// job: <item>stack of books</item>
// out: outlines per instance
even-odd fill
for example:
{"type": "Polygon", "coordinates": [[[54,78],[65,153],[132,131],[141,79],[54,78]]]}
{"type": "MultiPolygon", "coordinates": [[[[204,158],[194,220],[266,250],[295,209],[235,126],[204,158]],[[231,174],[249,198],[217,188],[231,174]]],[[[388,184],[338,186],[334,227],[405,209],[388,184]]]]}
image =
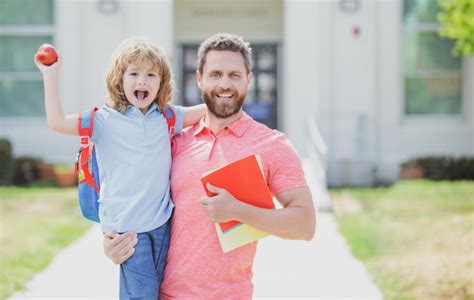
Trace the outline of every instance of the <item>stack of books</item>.
{"type": "MultiPolygon", "coordinates": [[[[208,196],[214,195],[205,189],[207,182],[217,187],[225,189],[238,200],[261,208],[274,209],[273,195],[270,191],[266,182],[260,158],[258,155],[252,155],[226,165],[218,169],[203,174],[201,180],[208,196]]],[[[215,224],[218,237],[221,247],[224,253],[260,239],[269,235],[268,233],[257,229],[249,225],[235,221],[230,221],[223,223],[215,224]]]]}

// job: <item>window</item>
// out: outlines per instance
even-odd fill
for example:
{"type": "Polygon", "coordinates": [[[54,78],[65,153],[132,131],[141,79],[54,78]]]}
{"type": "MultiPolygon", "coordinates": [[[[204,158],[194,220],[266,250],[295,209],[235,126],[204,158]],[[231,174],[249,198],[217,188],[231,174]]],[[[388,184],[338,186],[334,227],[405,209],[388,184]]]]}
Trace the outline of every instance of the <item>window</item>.
{"type": "MultiPolygon", "coordinates": [[[[251,44],[253,61],[252,67],[253,75],[253,79],[248,89],[243,108],[253,119],[265,124],[271,128],[277,129],[277,49],[277,45],[273,44],[251,44]]],[[[183,48],[183,81],[182,85],[183,97],[183,104],[187,106],[201,103],[201,95],[195,79],[195,74],[197,66],[197,45],[185,45],[183,48]]]]}
{"type": "Polygon", "coordinates": [[[405,115],[457,115],[462,112],[461,79],[461,59],[452,55],[451,50],[453,46],[453,41],[439,37],[437,32],[441,25],[437,21],[437,15],[440,10],[437,0],[404,0],[403,15],[403,31],[402,40],[404,68],[404,75],[405,115]]]}
{"type": "Polygon", "coordinates": [[[44,116],[43,87],[41,75],[34,64],[33,57],[40,44],[47,43],[52,43],[53,27],[53,0],[1,0],[0,5],[0,117],[29,117],[44,116]]]}

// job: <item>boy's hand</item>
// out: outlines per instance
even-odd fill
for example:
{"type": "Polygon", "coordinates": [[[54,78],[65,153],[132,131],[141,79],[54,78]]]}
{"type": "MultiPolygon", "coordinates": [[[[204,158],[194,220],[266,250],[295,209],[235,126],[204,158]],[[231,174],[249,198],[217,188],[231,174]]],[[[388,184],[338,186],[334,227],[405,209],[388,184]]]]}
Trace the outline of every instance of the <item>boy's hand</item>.
{"type": "Polygon", "coordinates": [[[58,52],[57,55],[58,57],[56,62],[49,66],[44,65],[40,62],[38,60],[37,54],[35,54],[34,59],[35,63],[38,68],[42,73],[44,75],[55,73],[59,70],[62,64],[62,59],[60,54],[58,52]]]}

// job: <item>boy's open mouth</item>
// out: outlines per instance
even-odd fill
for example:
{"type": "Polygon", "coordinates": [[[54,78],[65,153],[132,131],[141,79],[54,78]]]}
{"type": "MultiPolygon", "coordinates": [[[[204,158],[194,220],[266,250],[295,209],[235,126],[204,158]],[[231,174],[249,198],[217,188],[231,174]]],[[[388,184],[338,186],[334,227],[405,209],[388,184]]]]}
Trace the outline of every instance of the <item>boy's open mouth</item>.
{"type": "Polygon", "coordinates": [[[134,94],[137,99],[142,100],[143,100],[148,97],[149,92],[147,91],[141,91],[138,90],[134,91],[134,94]]]}

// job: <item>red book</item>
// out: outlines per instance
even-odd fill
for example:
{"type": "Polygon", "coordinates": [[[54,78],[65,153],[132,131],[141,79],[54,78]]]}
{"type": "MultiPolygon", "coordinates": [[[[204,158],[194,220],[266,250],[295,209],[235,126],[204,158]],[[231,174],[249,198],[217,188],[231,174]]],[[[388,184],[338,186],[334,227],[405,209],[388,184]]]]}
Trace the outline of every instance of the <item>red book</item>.
{"type": "MultiPolygon", "coordinates": [[[[217,169],[204,174],[201,179],[203,185],[208,196],[214,196],[205,188],[208,182],[217,187],[226,189],[231,194],[238,200],[258,207],[271,209],[275,208],[273,201],[273,196],[268,187],[262,169],[259,155],[251,155],[217,169]]],[[[224,233],[229,230],[241,224],[237,221],[229,221],[224,223],[220,223],[220,227],[224,233]]]]}

